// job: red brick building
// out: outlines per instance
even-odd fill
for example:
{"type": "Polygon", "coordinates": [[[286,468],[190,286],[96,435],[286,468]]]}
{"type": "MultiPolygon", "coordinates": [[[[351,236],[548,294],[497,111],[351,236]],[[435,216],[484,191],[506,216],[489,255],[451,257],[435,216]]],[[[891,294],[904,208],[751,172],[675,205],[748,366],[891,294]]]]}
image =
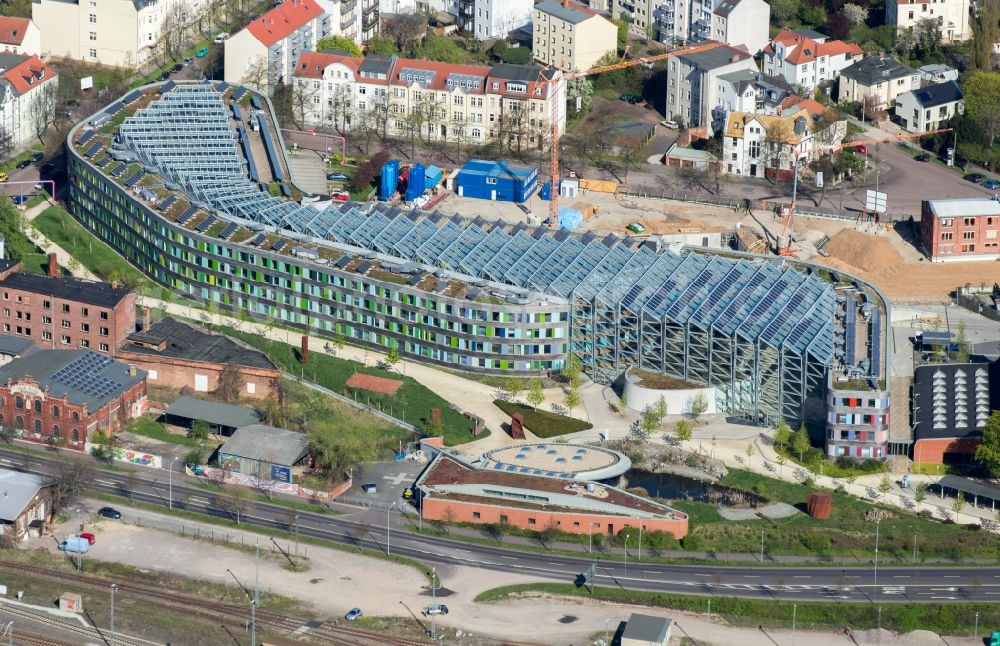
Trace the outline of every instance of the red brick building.
{"type": "Polygon", "coordinates": [[[920,227],[921,246],[932,261],[936,262],[970,260],[991,260],[1000,259],[1000,200],[985,198],[923,200],[920,227]]]}
{"type": "Polygon", "coordinates": [[[146,372],[90,350],[35,350],[0,367],[0,426],[12,429],[19,437],[36,442],[62,445],[83,451],[85,443],[93,440],[98,430],[110,435],[146,410],[146,372]]]}
{"type": "Polygon", "coordinates": [[[135,293],[114,283],[109,284],[59,276],[53,253],[49,255],[49,274],[44,276],[20,271],[20,263],[8,264],[0,270],[0,333],[30,339],[40,348],[67,349],[83,348],[114,356],[115,351],[125,338],[135,330],[135,293]]]}
{"type": "Polygon", "coordinates": [[[115,355],[118,359],[135,365],[147,371],[149,383],[177,389],[188,387],[197,392],[211,392],[217,389],[224,369],[229,366],[238,373],[240,381],[240,395],[252,398],[267,398],[276,394],[280,370],[264,353],[221,335],[211,333],[200,327],[184,323],[168,317],[150,325],[144,324],[143,329],[128,336],[115,355]]]}
{"type": "Polygon", "coordinates": [[[7,536],[16,541],[20,541],[31,536],[35,537],[40,536],[46,523],[50,521],[52,516],[52,484],[43,476],[4,469],[0,469],[0,486],[4,494],[0,501],[0,535],[7,536]]]}
{"type": "Polygon", "coordinates": [[[423,518],[427,519],[482,524],[507,524],[530,530],[542,531],[550,527],[566,533],[615,535],[624,527],[641,528],[645,531],[665,531],[680,539],[688,533],[688,517],[684,513],[652,500],[611,486],[584,481],[489,469],[479,469],[441,452],[417,481],[423,518]]]}

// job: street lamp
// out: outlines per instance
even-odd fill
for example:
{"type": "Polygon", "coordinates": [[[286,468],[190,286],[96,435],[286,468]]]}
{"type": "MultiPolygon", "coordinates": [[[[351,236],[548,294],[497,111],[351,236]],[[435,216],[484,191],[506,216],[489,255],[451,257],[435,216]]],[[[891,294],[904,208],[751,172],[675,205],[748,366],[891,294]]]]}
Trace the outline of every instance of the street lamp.
{"type": "Polygon", "coordinates": [[[878,587],[877,580],[878,555],[879,535],[879,530],[880,518],[876,518],[876,536],[874,556],[874,579],[873,602],[877,602],[878,587]]]}
{"type": "Polygon", "coordinates": [[[396,506],[397,501],[393,501],[391,505],[387,509],[387,518],[386,525],[387,539],[386,548],[387,556],[391,555],[390,554],[390,512],[392,508],[396,506]]]}
{"type": "MultiPolygon", "coordinates": [[[[794,216],[796,202],[797,200],[797,191],[799,160],[799,155],[794,144],[792,148],[793,190],[792,200],[789,213],[790,218],[794,216]]],[[[806,123],[804,117],[800,117],[795,120],[793,128],[794,134],[798,137],[804,135],[807,129],[806,123]]]]}
{"type": "Polygon", "coordinates": [[[114,646],[115,642],[115,623],[114,619],[115,597],[115,593],[118,588],[117,584],[111,584],[110,588],[111,594],[110,621],[110,625],[109,646],[114,646]]]}
{"type": "Polygon", "coordinates": [[[176,456],[171,459],[168,471],[168,509],[172,511],[172,475],[173,469],[177,458],[176,456]]]}
{"type": "Polygon", "coordinates": [[[624,588],[624,579],[627,579],[627,558],[628,554],[627,550],[629,537],[627,533],[625,537],[624,550],[624,563],[623,584],[624,588]]]}

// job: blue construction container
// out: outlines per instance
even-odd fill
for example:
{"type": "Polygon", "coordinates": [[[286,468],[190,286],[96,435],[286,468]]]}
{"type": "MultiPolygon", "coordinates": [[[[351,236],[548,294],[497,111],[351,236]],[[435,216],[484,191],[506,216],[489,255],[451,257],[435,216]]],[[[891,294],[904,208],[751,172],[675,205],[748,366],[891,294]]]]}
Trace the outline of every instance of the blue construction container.
{"type": "Polygon", "coordinates": [[[388,201],[392,199],[398,187],[399,170],[400,164],[398,160],[390,160],[383,165],[381,172],[379,196],[379,200],[384,201],[388,201]]]}
{"type": "Polygon", "coordinates": [[[425,191],[432,189],[442,182],[443,178],[443,170],[437,166],[431,165],[426,168],[425,175],[425,191]]]}
{"type": "Polygon", "coordinates": [[[461,196],[500,201],[525,202],[538,190],[538,167],[527,167],[501,162],[482,160],[470,160],[465,164],[456,177],[455,186],[456,193],[461,196]]]}
{"type": "Polygon", "coordinates": [[[405,195],[405,202],[411,202],[424,193],[425,187],[425,168],[421,163],[416,163],[409,170],[405,195]]]}
{"type": "Polygon", "coordinates": [[[543,200],[551,200],[551,189],[552,187],[551,182],[546,182],[541,185],[539,193],[539,197],[543,200]]]}

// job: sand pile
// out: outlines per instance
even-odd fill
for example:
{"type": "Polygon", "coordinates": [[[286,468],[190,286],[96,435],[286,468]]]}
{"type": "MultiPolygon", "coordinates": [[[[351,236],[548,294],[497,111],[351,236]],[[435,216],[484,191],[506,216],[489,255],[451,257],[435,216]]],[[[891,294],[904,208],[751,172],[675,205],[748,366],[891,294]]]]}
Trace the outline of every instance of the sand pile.
{"type": "Polygon", "coordinates": [[[892,272],[902,267],[904,259],[887,238],[845,229],[837,233],[826,247],[826,251],[842,262],[867,272],[878,273],[892,272]]]}

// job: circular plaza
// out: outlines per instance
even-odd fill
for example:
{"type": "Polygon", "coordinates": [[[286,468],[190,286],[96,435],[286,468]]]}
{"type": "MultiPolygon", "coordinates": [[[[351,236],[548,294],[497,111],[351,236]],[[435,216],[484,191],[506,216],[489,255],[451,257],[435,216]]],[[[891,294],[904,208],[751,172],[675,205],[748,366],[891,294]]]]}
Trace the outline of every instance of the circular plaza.
{"type": "Polygon", "coordinates": [[[480,469],[591,481],[602,481],[616,478],[628,471],[632,464],[629,458],[620,452],[597,446],[562,443],[542,442],[534,442],[503,447],[488,451],[482,455],[480,469]]]}

